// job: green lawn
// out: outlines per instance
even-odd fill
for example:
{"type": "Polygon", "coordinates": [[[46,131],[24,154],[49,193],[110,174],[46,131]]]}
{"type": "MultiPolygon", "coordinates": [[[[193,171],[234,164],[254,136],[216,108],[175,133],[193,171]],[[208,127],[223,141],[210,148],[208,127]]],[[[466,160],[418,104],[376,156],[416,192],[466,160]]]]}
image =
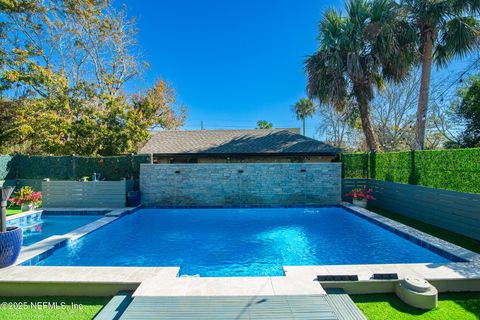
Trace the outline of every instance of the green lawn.
{"type": "Polygon", "coordinates": [[[7,208],[7,216],[15,214],[20,213],[22,212],[20,207],[14,206],[7,208]]]}
{"type": "Polygon", "coordinates": [[[111,298],[106,297],[0,297],[0,319],[19,320],[70,320],[91,320],[111,298]],[[34,303],[41,303],[40,307],[35,307],[34,303]],[[51,303],[49,305],[44,303],[51,303]]]}
{"type": "Polygon", "coordinates": [[[480,241],[440,228],[431,225],[408,217],[403,216],[393,212],[382,209],[382,208],[368,206],[368,210],[369,210],[391,219],[395,220],[401,223],[409,226],[439,238],[455,244],[462,247],[475,252],[480,253],[480,241]]]}
{"type": "Polygon", "coordinates": [[[438,320],[450,319],[467,320],[476,320],[480,319],[480,291],[473,293],[445,293],[439,295],[439,301],[438,306],[435,310],[426,311],[414,308],[407,305],[393,294],[380,294],[358,295],[351,295],[351,297],[360,309],[369,320],[384,320],[388,319],[403,320],[438,320]]]}

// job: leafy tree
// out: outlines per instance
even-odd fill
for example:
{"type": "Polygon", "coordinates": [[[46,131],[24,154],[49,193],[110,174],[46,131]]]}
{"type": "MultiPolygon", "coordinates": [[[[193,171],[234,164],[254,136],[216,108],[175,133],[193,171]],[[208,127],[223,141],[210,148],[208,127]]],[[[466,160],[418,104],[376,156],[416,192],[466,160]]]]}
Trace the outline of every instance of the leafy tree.
{"type": "Polygon", "coordinates": [[[273,128],[273,124],[272,123],[265,120],[261,120],[257,121],[257,129],[271,129],[273,128]]]}
{"type": "Polygon", "coordinates": [[[381,92],[378,92],[372,102],[372,121],[380,148],[384,151],[389,151],[410,150],[414,135],[415,113],[418,94],[419,76],[417,72],[413,72],[405,80],[399,83],[387,83],[381,92]]]}
{"type": "Polygon", "coordinates": [[[478,75],[470,78],[466,86],[460,88],[458,94],[461,100],[457,107],[454,109],[457,116],[462,119],[465,125],[465,130],[461,133],[458,145],[450,144],[449,147],[460,147],[467,148],[480,147],[480,76],[478,75]]]}
{"type": "Polygon", "coordinates": [[[0,2],[1,23],[0,28],[0,88],[3,94],[2,106],[10,106],[8,111],[0,111],[0,122],[12,121],[11,129],[0,138],[0,150],[7,152],[12,150],[37,154],[57,154],[106,155],[135,152],[137,145],[147,140],[153,127],[172,129],[183,124],[185,112],[176,105],[174,89],[162,80],[146,92],[130,95],[124,93],[124,84],[140,75],[146,64],[138,53],[138,46],[135,37],[136,31],[134,21],[127,16],[125,9],[116,9],[110,0],[12,0],[0,2]]]}
{"type": "Polygon", "coordinates": [[[339,110],[344,109],[348,99],[353,96],[358,107],[362,126],[368,150],[378,150],[378,145],[370,114],[370,102],[373,98],[374,88],[382,89],[385,80],[400,81],[407,75],[410,66],[415,58],[413,51],[415,37],[412,28],[401,19],[400,8],[394,0],[351,0],[347,3],[346,16],[333,10],[327,10],[319,24],[319,50],[305,61],[308,78],[307,93],[312,98],[318,98],[321,103],[334,106],[339,110]]]}
{"type": "Polygon", "coordinates": [[[432,61],[439,66],[445,66],[453,57],[465,57],[476,49],[479,33],[479,25],[476,17],[480,10],[480,2],[476,0],[402,0],[401,5],[406,10],[408,19],[412,26],[415,26],[419,41],[418,50],[421,56],[421,66],[422,70],[421,81],[416,118],[415,149],[424,149],[426,121],[427,119],[432,61]]]}
{"type": "Polygon", "coordinates": [[[321,104],[318,111],[319,123],[317,132],[322,140],[334,146],[347,150],[361,150],[364,143],[361,133],[361,126],[359,123],[358,109],[351,100],[344,109],[340,111],[327,105],[321,104]]]}
{"type": "Polygon", "coordinates": [[[316,107],[313,101],[307,98],[301,98],[293,107],[293,109],[297,117],[297,119],[302,121],[303,130],[303,134],[305,137],[306,133],[306,118],[309,117],[311,118],[315,113],[316,109],[316,107]]]}

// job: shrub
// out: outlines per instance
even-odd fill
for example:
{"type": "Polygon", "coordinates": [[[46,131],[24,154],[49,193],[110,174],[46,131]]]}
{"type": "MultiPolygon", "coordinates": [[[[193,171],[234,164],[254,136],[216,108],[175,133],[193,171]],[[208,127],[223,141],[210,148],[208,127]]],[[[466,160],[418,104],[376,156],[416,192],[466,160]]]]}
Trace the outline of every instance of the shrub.
{"type": "Polygon", "coordinates": [[[403,183],[407,183],[438,188],[454,190],[465,192],[480,193],[480,148],[466,149],[430,150],[379,153],[358,153],[342,154],[341,159],[343,163],[344,172],[344,178],[366,178],[403,183]]]}

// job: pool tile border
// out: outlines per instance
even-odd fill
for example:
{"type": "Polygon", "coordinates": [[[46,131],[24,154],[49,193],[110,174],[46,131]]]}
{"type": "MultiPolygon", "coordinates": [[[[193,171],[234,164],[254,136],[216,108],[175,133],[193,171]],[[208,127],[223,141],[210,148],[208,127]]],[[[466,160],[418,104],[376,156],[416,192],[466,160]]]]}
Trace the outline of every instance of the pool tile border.
{"type": "Polygon", "coordinates": [[[340,205],[336,204],[318,204],[296,205],[273,205],[258,204],[254,205],[224,205],[220,206],[216,205],[196,205],[192,206],[184,205],[155,206],[149,206],[141,207],[141,209],[243,209],[266,208],[314,208],[337,207],[340,205]]]}
{"type": "Polygon", "coordinates": [[[480,255],[476,253],[449,242],[423,232],[393,220],[370,211],[366,209],[355,206],[353,204],[346,202],[342,202],[340,206],[359,217],[387,230],[412,242],[420,246],[446,258],[450,260],[454,263],[466,263],[478,260],[480,261],[480,255]]]}

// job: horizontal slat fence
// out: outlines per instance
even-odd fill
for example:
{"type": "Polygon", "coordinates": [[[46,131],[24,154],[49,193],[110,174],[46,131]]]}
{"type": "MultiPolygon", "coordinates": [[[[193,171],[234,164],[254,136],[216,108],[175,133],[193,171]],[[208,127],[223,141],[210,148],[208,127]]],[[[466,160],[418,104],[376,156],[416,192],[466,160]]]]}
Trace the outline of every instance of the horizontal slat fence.
{"type": "Polygon", "coordinates": [[[369,179],[344,179],[344,189],[348,192],[352,187],[366,184],[373,189],[376,200],[371,202],[376,206],[447,230],[480,240],[480,194],[467,193],[421,186],[369,179]]]}
{"type": "Polygon", "coordinates": [[[129,188],[129,182],[125,181],[108,181],[88,182],[66,181],[42,181],[43,208],[57,208],[61,207],[76,208],[117,208],[126,206],[126,193],[129,188]]]}

